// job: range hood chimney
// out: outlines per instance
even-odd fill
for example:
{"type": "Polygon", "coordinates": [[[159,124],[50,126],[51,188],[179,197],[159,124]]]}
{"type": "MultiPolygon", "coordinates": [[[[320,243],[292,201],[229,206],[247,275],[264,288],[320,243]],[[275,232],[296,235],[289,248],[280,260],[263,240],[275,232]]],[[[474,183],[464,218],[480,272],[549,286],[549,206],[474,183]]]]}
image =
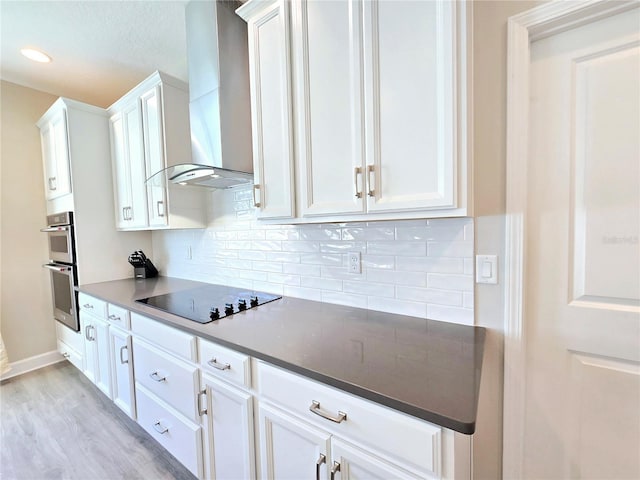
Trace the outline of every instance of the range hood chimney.
{"type": "Polygon", "coordinates": [[[180,164],[169,167],[153,177],[160,175],[163,182],[193,185],[214,188],[226,188],[253,183],[252,166],[251,121],[250,112],[247,25],[234,11],[243,4],[237,1],[223,0],[212,1],[192,0],[185,8],[189,86],[189,105],[192,153],[191,163],[180,164]]]}

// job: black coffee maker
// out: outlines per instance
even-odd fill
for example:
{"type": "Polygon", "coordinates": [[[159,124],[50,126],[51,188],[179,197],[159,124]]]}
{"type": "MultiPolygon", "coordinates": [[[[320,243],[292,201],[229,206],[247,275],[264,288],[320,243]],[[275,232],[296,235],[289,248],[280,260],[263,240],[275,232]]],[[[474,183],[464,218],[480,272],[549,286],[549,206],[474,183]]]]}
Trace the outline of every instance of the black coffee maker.
{"type": "Polygon", "coordinates": [[[134,278],[152,278],[158,276],[158,271],[151,261],[146,256],[143,251],[139,250],[129,255],[128,260],[130,264],[134,267],[134,278]]]}

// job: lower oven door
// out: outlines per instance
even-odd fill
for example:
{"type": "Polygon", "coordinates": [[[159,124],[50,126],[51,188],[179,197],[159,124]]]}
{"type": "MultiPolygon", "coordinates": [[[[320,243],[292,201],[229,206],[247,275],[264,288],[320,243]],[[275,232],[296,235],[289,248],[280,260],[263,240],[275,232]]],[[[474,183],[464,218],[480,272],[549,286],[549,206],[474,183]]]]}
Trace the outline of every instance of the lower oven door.
{"type": "Polygon", "coordinates": [[[54,318],[66,326],[75,331],[79,331],[79,320],[77,312],[77,294],[74,287],[76,286],[76,274],[74,266],[55,263],[50,263],[42,266],[50,271],[51,281],[54,318]]]}

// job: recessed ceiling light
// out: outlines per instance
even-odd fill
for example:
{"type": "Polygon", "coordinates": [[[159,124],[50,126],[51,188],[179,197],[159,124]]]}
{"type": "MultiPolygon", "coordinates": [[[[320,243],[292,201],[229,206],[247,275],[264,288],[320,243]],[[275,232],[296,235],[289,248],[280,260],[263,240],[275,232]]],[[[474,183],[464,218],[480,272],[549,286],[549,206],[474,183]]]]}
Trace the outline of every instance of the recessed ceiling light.
{"type": "Polygon", "coordinates": [[[28,48],[24,48],[20,50],[24,56],[31,60],[42,63],[49,63],[52,59],[45,53],[35,49],[28,48]]]}

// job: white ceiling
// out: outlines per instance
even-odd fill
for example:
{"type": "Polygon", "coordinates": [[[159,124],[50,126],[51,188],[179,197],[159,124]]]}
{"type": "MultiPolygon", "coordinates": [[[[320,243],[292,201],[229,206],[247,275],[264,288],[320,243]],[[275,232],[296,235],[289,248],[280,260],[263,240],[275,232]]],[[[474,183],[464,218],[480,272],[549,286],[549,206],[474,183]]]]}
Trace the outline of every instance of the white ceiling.
{"type": "Polygon", "coordinates": [[[122,0],[46,1],[0,0],[0,78],[10,82],[106,108],[154,71],[160,70],[187,82],[186,42],[184,16],[184,7],[188,0],[150,0],[142,1],[122,0]],[[41,64],[28,60],[20,54],[20,48],[33,47],[43,50],[54,59],[50,64],[41,64]]]}

